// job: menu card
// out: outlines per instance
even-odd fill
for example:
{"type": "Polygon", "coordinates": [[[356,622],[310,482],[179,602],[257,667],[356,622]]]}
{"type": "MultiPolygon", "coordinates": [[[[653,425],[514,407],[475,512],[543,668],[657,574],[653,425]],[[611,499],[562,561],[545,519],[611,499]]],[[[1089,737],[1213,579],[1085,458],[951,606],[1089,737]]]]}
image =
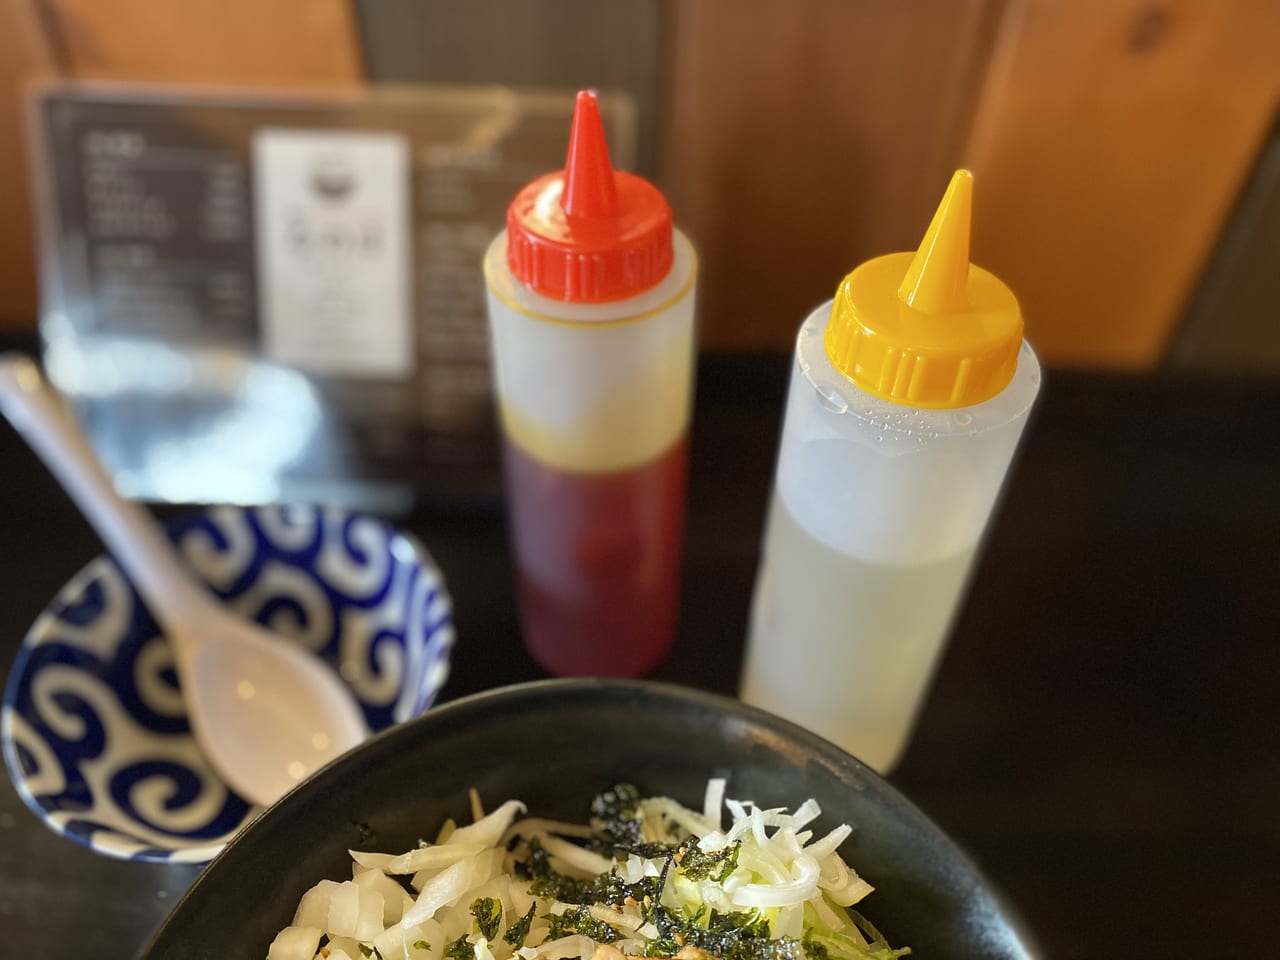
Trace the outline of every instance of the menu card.
{"type": "MultiPolygon", "coordinates": [[[[69,399],[122,491],[144,499],[184,502],[329,500],[396,510],[418,497],[496,497],[498,478],[481,261],[484,250],[504,224],[509,199],[530,179],[563,166],[574,93],[490,87],[423,87],[321,95],[61,83],[37,88],[32,110],[41,233],[41,326],[49,375],[69,399]]],[[[625,169],[635,162],[635,110],[628,95],[600,93],[614,164],[625,169]]]]}

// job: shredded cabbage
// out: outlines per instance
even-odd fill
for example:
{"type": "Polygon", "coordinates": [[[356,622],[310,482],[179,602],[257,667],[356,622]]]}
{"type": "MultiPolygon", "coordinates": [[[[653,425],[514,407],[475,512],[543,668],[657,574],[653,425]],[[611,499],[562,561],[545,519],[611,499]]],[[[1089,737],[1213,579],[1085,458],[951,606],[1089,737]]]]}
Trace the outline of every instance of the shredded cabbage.
{"type": "Polygon", "coordinates": [[[435,841],[398,854],[352,850],[352,880],[322,880],[303,895],[292,921],[272,942],[267,960],[623,960],[631,956],[683,960],[893,960],[911,951],[891,946],[862,915],[849,909],[874,889],[843,860],[837,850],[853,831],[847,824],[816,833],[810,828],[823,814],[816,800],[807,800],[792,812],[726,797],[724,779],[709,780],[701,810],[691,810],[669,797],[641,797],[635,788],[621,784],[595,798],[587,824],[521,817],[525,805],[512,799],[486,814],[473,790],[471,825],[445,824],[435,841]]]}

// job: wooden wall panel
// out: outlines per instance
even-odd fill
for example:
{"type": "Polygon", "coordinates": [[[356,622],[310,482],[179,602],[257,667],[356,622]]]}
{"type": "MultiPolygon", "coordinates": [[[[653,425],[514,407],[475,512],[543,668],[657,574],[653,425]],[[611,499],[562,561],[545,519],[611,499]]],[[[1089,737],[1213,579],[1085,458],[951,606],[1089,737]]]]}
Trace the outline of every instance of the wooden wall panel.
{"type": "Polygon", "coordinates": [[[27,79],[54,73],[54,62],[33,7],[25,0],[0,0],[0,328],[28,328],[33,324],[36,311],[37,292],[25,128],[25,113],[21,91],[27,79]]]}
{"type": "Polygon", "coordinates": [[[362,79],[360,47],[353,10],[348,0],[183,0],[174,3],[148,0],[32,0],[44,6],[56,46],[67,73],[75,77],[283,87],[318,87],[356,83],[362,79]]]}
{"type": "Polygon", "coordinates": [[[1280,102],[1280,4],[1273,0],[1164,0],[1012,0],[1004,23],[964,157],[975,173],[974,259],[1009,281],[1022,301],[1032,344],[1052,363],[1146,370],[1158,364],[1263,143],[1280,102]]]}
{"type": "Polygon", "coordinates": [[[974,94],[980,82],[999,4],[985,0],[920,0],[910,3],[821,0],[784,4],[771,0],[673,0],[668,4],[669,56],[663,179],[678,220],[701,249],[700,290],[703,344],[712,348],[789,350],[801,320],[816,305],[833,294],[840,277],[864,258],[917,245],[959,156],[974,94]]]}

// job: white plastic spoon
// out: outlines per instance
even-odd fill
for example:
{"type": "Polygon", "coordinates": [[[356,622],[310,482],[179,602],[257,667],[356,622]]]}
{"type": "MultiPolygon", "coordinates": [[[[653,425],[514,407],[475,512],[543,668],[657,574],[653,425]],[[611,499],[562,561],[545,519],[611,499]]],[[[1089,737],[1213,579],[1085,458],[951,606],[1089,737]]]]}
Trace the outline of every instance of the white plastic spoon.
{"type": "Polygon", "coordinates": [[[213,767],[241,795],[265,807],[306,776],[364,739],[367,731],[360,708],[334,671],[311,653],[234,614],[193,578],[185,563],[146,510],[118,495],[89,445],[33,362],[25,356],[0,355],[0,408],[76,502],[130,578],[171,643],[193,732],[213,767]]]}

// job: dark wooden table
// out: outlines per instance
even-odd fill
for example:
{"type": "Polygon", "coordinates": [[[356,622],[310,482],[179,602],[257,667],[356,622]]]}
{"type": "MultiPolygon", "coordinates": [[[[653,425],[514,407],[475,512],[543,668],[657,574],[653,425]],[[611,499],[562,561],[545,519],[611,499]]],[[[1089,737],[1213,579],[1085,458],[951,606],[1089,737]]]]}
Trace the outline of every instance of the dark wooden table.
{"type": "MultiPolygon", "coordinates": [[[[960,842],[1020,909],[1048,957],[1275,956],[1270,910],[1280,856],[1280,385],[1051,373],[907,758],[890,778],[960,842]]],[[[677,644],[655,676],[723,693],[734,693],[787,372],[786,359],[710,357],[702,362],[694,429],[683,613],[677,644]]],[[[42,826],[5,780],[0,786],[0,941],[5,955],[47,958],[124,957],[137,947],[196,876],[197,869],[116,862],[59,838],[42,826]]],[[[519,642],[501,505],[423,504],[402,521],[426,541],[444,568],[454,598],[459,640],[447,698],[540,675],[519,642]]],[[[7,668],[29,623],[63,580],[99,550],[94,536],[7,424],[0,427],[0,662],[7,668]]]]}

